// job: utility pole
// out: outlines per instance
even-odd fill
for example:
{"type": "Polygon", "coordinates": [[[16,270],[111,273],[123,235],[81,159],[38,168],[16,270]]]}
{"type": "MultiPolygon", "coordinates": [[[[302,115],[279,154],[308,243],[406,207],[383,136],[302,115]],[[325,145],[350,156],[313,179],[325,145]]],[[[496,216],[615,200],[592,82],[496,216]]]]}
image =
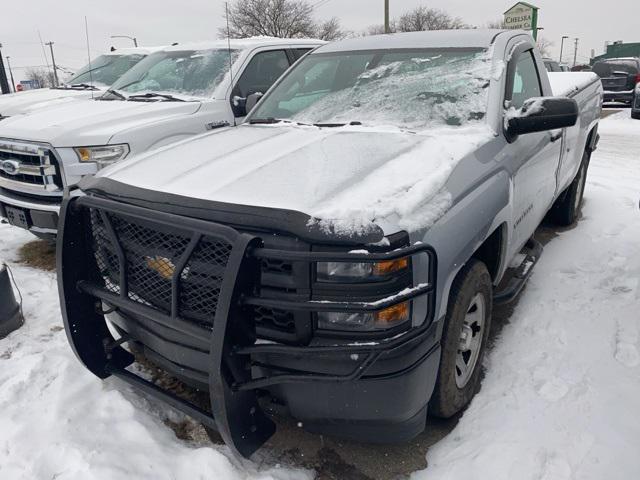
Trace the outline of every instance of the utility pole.
{"type": "Polygon", "coordinates": [[[575,38],[574,56],[573,63],[573,67],[577,66],[576,65],[577,59],[577,55],[579,39],[577,38],[575,38]]]}
{"type": "Polygon", "coordinates": [[[12,71],[10,63],[10,56],[6,56],[9,71],[11,80],[11,86],[14,93],[16,92],[16,86],[12,71]]]}
{"type": "Polygon", "coordinates": [[[389,0],[384,0],[384,29],[385,33],[390,33],[389,14],[389,0]]]}
{"type": "Polygon", "coordinates": [[[57,66],[56,66],[54,54],[53,49],[54,42],[49,41],[51,42],[46,43],[50,48],[52,63],[53,67],[54,85],[52,86],[56,87],[60,84],[59,83],[57,72],[57,66]]]}
{"type": "Polygon", "coordinates": [[[569,38],[568,36],[564,35],[563,37],[562,35],[561,43],[560,54],[559,63],[562,64],[563,52],[563,44],[565,40],[569,38]]]}
{"type": "Polygon", "coordinates": [[[1,50],[2,45],[0,42],[0,94],[6,94],[11,93],[8,83],[1,50]]]}

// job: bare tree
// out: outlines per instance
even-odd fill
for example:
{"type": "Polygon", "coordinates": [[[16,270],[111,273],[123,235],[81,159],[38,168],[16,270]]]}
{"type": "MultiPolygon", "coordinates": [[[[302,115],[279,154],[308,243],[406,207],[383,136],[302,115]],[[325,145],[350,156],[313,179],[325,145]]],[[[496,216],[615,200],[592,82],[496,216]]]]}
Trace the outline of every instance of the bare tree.
{"type": "MultiPolygon", "coordinates": [[[[367,28],[363,33],[363,35],[377,35],[386,33],[385,28],[383,24],[378,24],[376,25],[372,25],[367,28]]],[[[395,33],[398,31],[397,22],[394,18],[389,23],[389,33],[395,33]]]]}
{"type": "Polygon", "coordinates": [[[485,24],[485,28],[492,29],[504,29],[505,27],[504,20],[502,19],[495,19],[497,20],[490,21],[485,24]]]}
{"type": "Polygon", "coordinates": [[[313,36],[316,38],[327,41],[331,41],[338,40],[347,37],[349,33],[342,30],[339,19],[336,17],[334,17],[329,20],[317,24],[315,33],[313,36]]]}
{"type": "Polygon", "coordinates": [[[31,68],[25,71],[26,78],[30,80],[37,81],[41,88],[50,87],[54,85],[54,77],[52,72],[46,69],[42,68],[31,68]]]}
{"type": "Polygon", "coordinates": [[[551,48],[554,44],[554,42],[547,39],[541,36],[539,36],[537,40],[537,45],[540,52],[543,57],[549,57],[551,53],[551,48]]]}
{"type": "Polygon", "coordinates": [[[231,38],[244,38],[252,36],[270,36],[286,38],[292,38],[313,37],[318,29],[312,17],[313,7],[305,1],[293,0],[237,0],[229,6],[228,15],[225,13],[224,17],[229,21],[229,33],[226,27],[219,28],[219,35],[224,38],[228,33],[231,38]]]}
{"type": "Polygon", "coordinates": [[[420,6],[411,11],[406,13],[401,16],[398,22],[398,30],[402,32],[433,30],[456,29],[467,28],[460,18],[450,16],[449,14],[441,10],[420,6]]]}

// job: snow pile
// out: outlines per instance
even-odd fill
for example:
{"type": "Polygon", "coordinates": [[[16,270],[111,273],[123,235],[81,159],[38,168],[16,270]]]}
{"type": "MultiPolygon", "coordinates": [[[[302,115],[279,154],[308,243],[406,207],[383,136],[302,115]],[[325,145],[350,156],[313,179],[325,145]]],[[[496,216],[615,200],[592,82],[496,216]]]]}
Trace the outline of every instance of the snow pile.
{"type": "Polygon", "coordinates": [[[551,86],[554,96],[568,96],[591,84],[592,83],[599,80],[599,78],[594,72],[549,72],[548,75],[551,86]]]}
{"type": "Polygon", "coordinates": [[[429,227],[451,207],[451,196],[444,187],[452,171],[462,158],[493,137],[492,131],[485,125],[477,127],[442,128],[430,131],[421,142],[408,151],[374,169],[360,180],[317,205],[309,213],[315,218],[312,222],[327,230],[346,234],[365,231],[373,227],[374,223],[384,221],[411,232],[429,227]]]}
{"type": "Polygon", "coordinates": [[[640,122],[628,119],[628,111],[601,123],[602,141],[591,162],[582,219],[576,228],[560,234],[548,244],[508,324],[504,328],[487,360],[488,371],[481,390],[454,430],[428,453],[429,469],[413,475],[412,480],[431,479],[576,479],[637,479],[640,462],[637,453],[640,429],[637,407],[640,396],[640,319],[637,312],[640,301],[640,212],[637,207],[640,194],[640,166],[637,153],[640,149],[640,122]]]}

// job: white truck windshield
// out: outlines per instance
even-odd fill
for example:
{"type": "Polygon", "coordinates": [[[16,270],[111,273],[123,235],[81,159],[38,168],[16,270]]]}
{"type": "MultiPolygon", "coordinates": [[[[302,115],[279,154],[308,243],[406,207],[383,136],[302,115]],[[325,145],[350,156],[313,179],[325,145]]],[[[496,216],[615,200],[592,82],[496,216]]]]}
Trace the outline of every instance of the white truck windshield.
{"type": "Polygon", "coordinates": [[[421,129],[436,125],[458,125],[483,119],[486,111],[487,91],[491,74],[491,58],[484,49],[432,49],[396,50],[320,53],[307,56],[268,94],[258,106],[251,118],[256,124],[262,119],[284,119],[302,123],[338,125],[353,122],[368,125],[387,125],[411,129],[421,129]]]}
{"type": "Polygon", "coordinates": [[[143,54],[133,54],[131,55],[102,55],[91,61],[91,64],[84,67],[66,82],[68,85],[87,84],[99,86],[110,86],[124,74],[145,57],[143,54]]]}
{"type": "MultiPolygon", "coordinates": [[[[152,54],[138,64],[113,84],[112,90],[122,93],[139,95],[147,93],[156,93],[188,97],[209,98],[229,70],[230,58],[230,52],[226,49],[212,49],[208,50],[163,51],[152,54]]],[[[239,54],[239,50],[231,50],[231,63],[236,60],[239,54]]]]}

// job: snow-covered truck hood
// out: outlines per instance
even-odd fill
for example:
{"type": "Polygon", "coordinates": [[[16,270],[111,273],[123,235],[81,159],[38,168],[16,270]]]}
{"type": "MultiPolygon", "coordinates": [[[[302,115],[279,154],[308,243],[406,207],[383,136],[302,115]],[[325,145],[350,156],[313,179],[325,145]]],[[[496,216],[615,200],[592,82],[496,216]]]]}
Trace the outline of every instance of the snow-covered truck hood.
{"type": "Polygon", "coordinates": [[[14,117],[0,121],[0,138],[6,138],[48,143],[58,148],[88,145],[101,145],[108,144],[110,139],[120,132],[129,130],[174,116],[189,115],[194,113],[201,107],[201,102],[148,102],[126,101],[87,101],[85,102],[75,102],[38,111],[28,115],[14,117]]]}
{"type": "Polygon", "coordinates": [[[96,91],[72,89],[60,89],[44,88],[0,96],[0,115],[8,117],[30,113],[37,110],[77,100],[90,99],[92,95],[97,96],[101,95],[102,91],[96,91]]]}
{"type": "Polygon", "coordinates": [[[450,198],[444,186],[457,162],[479,145],[492,138],[492,133],[487,127],[445,128],[418,134],[394,130],[379,130],[361,127],[323,128],[295,126],[266,126],[244,125],[237,128],[202,135],[161,149],[128,159],[98,173],[99,177],[147,190],[224,203],[298,211],[310,216],[322,228],[342,234],[356,233],[361,234],[377,225],[387,233],[401,229],[412,230],[427,227],[441,216],[450,205],[450,198]]]}

